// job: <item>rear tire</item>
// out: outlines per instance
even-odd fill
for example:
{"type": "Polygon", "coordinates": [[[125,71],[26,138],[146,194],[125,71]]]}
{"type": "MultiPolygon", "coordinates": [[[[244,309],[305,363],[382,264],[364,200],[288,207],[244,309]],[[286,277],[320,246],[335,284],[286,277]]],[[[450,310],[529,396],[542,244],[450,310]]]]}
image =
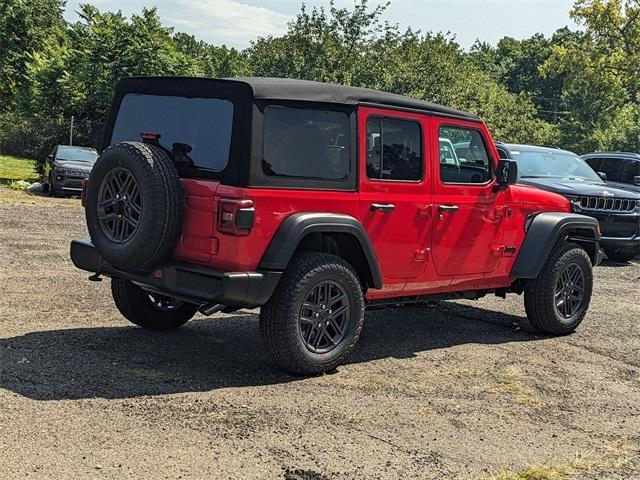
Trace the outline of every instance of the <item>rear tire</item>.
{"type": "Polygon", "coordinates": [[[556,247],[547,260],[537,278],[528,282],[524,292],[525,308],[529,322],[534,329],[540,332],[556,335],[563,335],[573,332],[584,319],[591,299],[593,283],[592,267],[590,259],[586,252],[576,244],[567,243],[556,247]]]}
{"type": "Polygon", "coordinates": [[[299,375],[313,375],[335,369],[354,347],[360,336],[364,320],[364,294],[359,278],[350,264],[337,256],[315,252],[305,252],[294,257],[287,268],[270,300],[262,307],[260,315],[260,333],[275,362],[285,371],[299,375]]]}
{"type": "Polygon", "coordinates": [[[172,298],[148,292],[129,281],[113,277],[111,284],[113,298],[116,306],[122,315],[134,324],[147,329],[161,330],[174,329],[179,327],[191,320],[198,310],[197,305],[178,301],[172,298]]]}
{"type": "Polygon", "coordinates": [[[638,249],[631,250],[627,250],[607,249],[605,252],[609,260],[622,263],[632,260],[637,257],[639,253],[638,249]]]}

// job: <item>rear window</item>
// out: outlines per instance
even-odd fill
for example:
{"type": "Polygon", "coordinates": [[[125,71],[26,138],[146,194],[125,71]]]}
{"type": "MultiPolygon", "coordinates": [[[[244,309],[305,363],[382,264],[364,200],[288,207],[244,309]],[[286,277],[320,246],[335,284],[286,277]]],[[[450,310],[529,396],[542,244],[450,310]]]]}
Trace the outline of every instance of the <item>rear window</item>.
{"type": "Polygon", "coordinates": [[[112,144],[124,141],[140,141],[141,133],[160,134],[159,142],[172,153],[174,161],[180,166],[216,172],[224,171],[229,162],[234,106],[230,100],[210,98],[192,98],[173,96],[162,96],[138,94],[128,94],[123,97],[117,116],[111,140],[112,144]]]}
{"type": "Polygon", "coordinates": [[[329,180],[337,180],[346,179],[350,172],[350,120],[347,113],[335,111],[270,105],[264,109],[264,141],[262,167],[265,174],[271,176],[311,178],[329,180]]]}

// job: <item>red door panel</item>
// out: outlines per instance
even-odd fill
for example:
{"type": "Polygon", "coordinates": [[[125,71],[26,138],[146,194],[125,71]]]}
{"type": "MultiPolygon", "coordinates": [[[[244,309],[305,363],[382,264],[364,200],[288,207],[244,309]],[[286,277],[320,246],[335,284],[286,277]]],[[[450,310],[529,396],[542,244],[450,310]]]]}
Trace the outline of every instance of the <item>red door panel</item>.
{"type": "MultiPolygon", "coordinates": [[[[434,213],[432,243],[433,261],[439,275],[467,276],[487,274],[497,269],[503,248],[503,219],[507,212],[503,194],[495,188],[495,178],[489,178],[483,183],[470,183],[481,178],[478,165],[483,163],[468,152],[473,149],[464,140],[464,134],[470,132],[471,144],[475,145],[479,142],[486,154],[494,172],[497,165],[497,155],[490,136],[483,125],[478,123],[445,119],[434,119],[432,135],[435,138],[450,138],[451,145],[454,146],[459,157],[453,163],[458,166],[445,165],[441,171],[439,163],[436,169],[434,187],[434,213]],[[449,133],[458,131],[459,135],[449,133]],[[446,136],[443,132],[449,132],[446,136]]],[[[434,143],[432,149],[438,150],[439,146],[434,143]]]]}
{"type": "MultiPolygon", "coordinates": [[[[387,109],[363,108],[358,110],[359,136],[360,218],[374,247],[386,283],[395,284],[401,288],[404,284],[399,280],[417,277],[422,274],[430,245],[430,219],[428,213],[428,205],[430,201],[430,193],[425,177],[425,166],[429,155],[425,139],[428,125],[424,115],[393,112],[387,109]],[[367,170],[367,156],[373,147],[373,140],[367,137],[367,119],[371,117],[379,117],[411,121],[419,124],[421,135],[422,171],[419,180],[412,181],[373,179],[369,178],[367,170]]],[[[389,285],[385,285],[385,289],[394,288],[389,285]]]]}

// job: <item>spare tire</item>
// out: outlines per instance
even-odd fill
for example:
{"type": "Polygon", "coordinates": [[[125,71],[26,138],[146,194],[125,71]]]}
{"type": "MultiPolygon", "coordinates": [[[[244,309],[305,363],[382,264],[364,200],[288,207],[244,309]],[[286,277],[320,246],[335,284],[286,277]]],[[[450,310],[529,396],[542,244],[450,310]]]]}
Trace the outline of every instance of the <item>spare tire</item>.
{"type": "Polygon", "coordinates": [[[90,177],[86,195],[86,217],[88,229],[94,245],[103,258],[111,265],[119,269],[130,271],[149,271],[163,262],[171,255],[182,229],[184,212],[184,195],[178,174],[169,154],[158,145],[136,142],[123,142],[107,148],[96,161],[90,177]]]}

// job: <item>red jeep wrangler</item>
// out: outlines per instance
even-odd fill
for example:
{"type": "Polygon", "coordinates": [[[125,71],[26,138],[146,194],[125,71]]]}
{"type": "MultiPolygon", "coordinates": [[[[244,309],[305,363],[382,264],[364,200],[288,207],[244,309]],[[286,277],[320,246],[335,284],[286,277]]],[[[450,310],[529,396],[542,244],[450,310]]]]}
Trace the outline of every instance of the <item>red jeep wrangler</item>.
{"type": "Polygon", "coordinates": [[[275,361],[290,373],[311,374],[334,369],[355,345],[362,331],[365,308],[462,298],[475,299],[488,294],[524,293],[526,312],[532,327],[547,334],[566,334],[576,329],[586,314],[592,291],[592,265],[599,261],[599,226],[595,219],[571,213],[568,199],[530,187],[515,185],[516,163],[500,159],[487,128],[477,116],[415,99],[364,89],[285,79],[245,78],[219,80],[184,78],[130,78],[118,84],[101,154],[85,187],[86,218],[91,240],[74,240],[71,245],[71,257],[78,268],[110,277],[115,305],[133,324],[152,329],[177,328],[199,312],[205,315],[261,306],[260,332],[275,361]]]}

